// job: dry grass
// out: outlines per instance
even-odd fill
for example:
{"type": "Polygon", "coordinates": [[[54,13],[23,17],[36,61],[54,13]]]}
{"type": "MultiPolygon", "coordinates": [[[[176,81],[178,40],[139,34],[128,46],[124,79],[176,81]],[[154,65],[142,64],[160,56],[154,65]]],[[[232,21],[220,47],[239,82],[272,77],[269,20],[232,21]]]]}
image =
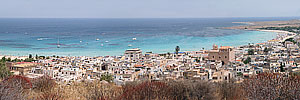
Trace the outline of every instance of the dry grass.
{"type": "Polygon", "coordinates": [[[64,85],[58,84],[53,80],[48,77],[44,76],[37,79],[32,80],[28,80],[28,78],[21,76],[13,76],[7,79],[2,81],[0,85],[0,99],[3,100],[236,100],[259,99],[263,100],[266,99],[299,99],[299,90],[300,86],[299,84],[300,80],[299,76],[293,76],[287,77],[281,74],[264,73],[250,78],[241,83],[227,82],[215,83],[198,80],[167,81],[148,81],[132,82],[122,86],[118,86],[111,83],[96,81],[90,82],[86,81],[73,83],[70,85],[64,85]]]}

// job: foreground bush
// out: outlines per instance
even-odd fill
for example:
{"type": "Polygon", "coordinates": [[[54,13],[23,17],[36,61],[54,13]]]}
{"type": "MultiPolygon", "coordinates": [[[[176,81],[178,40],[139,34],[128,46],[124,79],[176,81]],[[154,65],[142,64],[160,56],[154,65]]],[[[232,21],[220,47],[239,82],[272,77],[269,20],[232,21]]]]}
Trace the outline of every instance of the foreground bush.
{"type": "Polygon", "coordinates": [[[212,100],[216,99],[216,90],[215,84],[211,84],[211,83],[199,80],[185,80],[181,81],[174,81],[168,82],[169,85],[171,89],[170,94],[172,100],[212,100]]]}
{"type": "Polygon", "coordinates": [[[263,73],[258,75],[257,75],[250,78],[246,80],[242,83],[242,85],[245,91],[246,95],[249,99],[264,100],[296,100],[300,99],[300,77],[298,76],[291,76],[287,77],[287,76],[283,74],[269,73],[263,73]]]}
{"type": "Polygon", "coordinates": [[[147,82],[138,83],[134,83],[128,84],[123,86],[123,93],[121,97],[118,99],[127,100],[164,100],[170,98],[171,98],[169,94],[170,90],[166,83],[162,82],[155,82],[145,81],[147,82]]]}
{"type": "Polygon", "coordinates": [[[101,81],[96,80],[91,82],[89,81],[75,82],[70,85],[68,85],[62,86],[64,91],[63,95],[64,99],[69,100],[115,100],[120,96],[122,92],[122,88],[113,84],[101,81]]]}
{"type": "Polygon", "coordinates": [[[219,99],[224,100],[247,100],[246,95],[245,97],[245,92],[243,88],[240,83],[236,83],[233,81],[229,81],[231,82],[223,82],[217,83],[217,91],[219,98],[219,99]]]}
{"type": "Polygon", "coordinates": [[[52,79],[48,76],[43,76],[32,80],[32,87],[30,92],[29,93],[28,99],[32,99],[45,100],[59,100],[64,99],[63,96],[64,91],[63,88],[62,88],[56,83],[54,79],[52,79]]]}
{"type": "Polygon", "coordinates": [[[12,76],[0,82],[0,100],[291,100],[300,99],[300,76],[287,76],[283,74],[264,73],[256,76],[253,76],[241,83],[235,83],[235,81],[215,83],[198,80],[162,81],[141,81],[131,82],[122,86],[118,86],[112,83],[104,81],[97,81],[97,80],[90,82],[89,81],[75,82],[70,85],[58,84],[54,80],[49,77],[45,76],[30,80],[28,78],[21,76],[12,76]]]}
{"type": "Polygon", "coordinates": [[[0,100],[23,100],[27,99],[27,94],[25,93],[29,91],[29,90],[32,86],[32,85],[29,79],[25,77],[21,76],[11,76],[1,82],[0,85],[0,100]]]}
{"type": "Polygon", "coordinates": [[[107,83],[103,83],[100,81],[96,81],[92,82],[85,82],[83,86],[85,87],[84,89],[88,92],[83,93],[85,98],[89,100],[108,100],[115,99],[120,96],[121,92],[121,88],[116,86],[112,84],[107,83]]]}
{"type": "Polygon", "coordinates": [[[123,91],[124,91],[122,95],[119,99],[126,100],[210,100],[215,99],[215,91],[213,87],[208,82],[198,81],[191,81],[185,80],[187,81],[159,81],[155,82],[147,81],[139,83],[133,83],[127,84],[123,86],[123,91]]]}
{"type": "Polygon", "coordinates": [[[34,90],[38,92],[46,92],[57,86],[57,82],[56,84],[55,80],[52,79],[48,76],[43,76],[32,80],[33,84],[33,90],[34,90]]]}

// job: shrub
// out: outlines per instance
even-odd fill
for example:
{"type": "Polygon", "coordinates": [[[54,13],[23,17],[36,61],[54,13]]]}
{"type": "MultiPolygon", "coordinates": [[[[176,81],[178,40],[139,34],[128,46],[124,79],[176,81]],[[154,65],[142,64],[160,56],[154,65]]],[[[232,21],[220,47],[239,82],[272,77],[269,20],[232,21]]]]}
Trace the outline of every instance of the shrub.
{"type": "Polygon", "coordinates": [[[138,83],[128,83],[128,84],[123,86],[123,93],[120,99],[125,100],[165,100],[170,98],[170,95],[168,95],[170,89],[169,88],[166,83],[162,82],[158,82],[144,81],[146,82],[138,83]]]}
{"type": "Polygon", "coordinates": [[[258,75],[257,75],[250,78],[246,80],[242,83],[242,87],[244,88],[246,94],[245,96],[250,99],[269,100],[291,100],[300,99],[300,77],[298,76],[291,76],[287,77],[286,75],[277,73],[263,73],[258,75]]]}
{"type": "Polygon", "coordinates": [[[103,83],[100,81],[95,81],[93,82],[83,82],[83,85],[78,85],[80,86],[84,86],[83,91],[80,91],[81,95],[82,93],[84,97],[88,100],[107,100],[116,99],[121,93],[121,88],[118,87],[112,84],[107,83],[103,83]]]}
{"type": "Polygon", "coordinates": [[[171,99],[174,100],[211,100],[216,99],[215,96],[216,92],[214,88],[214,84],[211,84],[211,83],[199,80],[183,80],[181,81],[174,81],[168,82],[169,85],[171,89],[170,91],[171,99]]]}
{"type": "Polygon", "coordinates": [[[45,76],[40,77],[33,80],[33,90],[35,90],[39,92],[45,92],[50,90],[56,87],[57,85],[55,81],[56,80],[51,79],[51,77],[45,75],[45,76]]]}
{"type": "Polygon", "coordinates": [[[185,81],[153,81],[155,82],[147,81],[139,83],[133,83],[127,84],[123,86],[123,91],[124,91],[120,99],[125,100],[210,100],[214,99],[215,93],[214,89],[213,89],[212,85],[207,82],[201,81],[187,80],[183,80],[185,81]]]}
{"type": "Polygon", "coordinates": [[[31,88],[32,86],[32,85],[29,79],[23,76],[13,75],[15,76],[10,76],[10,77],[4,80],[0,83],[0,100],[25,100],[27,97],[27,93],[26,95],[27,90],[31,88]]]}
{"type": "Polygon", "coordinates": [[[5,64],[5,61],[0,61],[0,79],[4,79],[12,75],[12,74],[9,70],[9,68],[8,70],[5,64]]]}
{"type": "Polygon", "coordinates": [[[218,92],[220,99],[225,100],[242,100],[246,99],[244,95],[242,94],[244,94],[244,90],[242,88],[241,84],[237,83],[234,83],[234,81],[229,81],[231,82],[222,82],[218,83],[217,87],[218,86],[217,94],[218,92]]]}

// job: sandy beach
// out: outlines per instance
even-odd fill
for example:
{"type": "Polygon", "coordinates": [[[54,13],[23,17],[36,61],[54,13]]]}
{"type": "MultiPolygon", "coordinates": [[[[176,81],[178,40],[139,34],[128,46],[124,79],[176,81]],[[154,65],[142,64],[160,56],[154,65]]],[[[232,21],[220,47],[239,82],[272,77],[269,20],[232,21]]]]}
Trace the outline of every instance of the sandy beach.
{"type": "Polygon", "coordinates": [[[228,27],[222,27],[225,29],[242,29],[253,30],[257,30],[258,28],[273,27],[288,27],[286,26],[293,27],[299,27],[300,25],[300,20],[290,20],[286,21],[268,21],[252,22],[232,22],[235,23],[245,24],[247,25],[243,25],[228,27]]]}

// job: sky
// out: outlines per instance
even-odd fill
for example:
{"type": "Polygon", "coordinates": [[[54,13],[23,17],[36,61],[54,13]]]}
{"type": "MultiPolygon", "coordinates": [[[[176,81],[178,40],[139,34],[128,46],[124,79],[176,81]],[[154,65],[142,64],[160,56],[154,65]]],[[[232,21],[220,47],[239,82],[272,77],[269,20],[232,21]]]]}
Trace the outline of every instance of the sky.
{"type": "Polygon", "coordinates": [[[300,16],[300,0],[0,0],[0,18],[200,18],[223,17],[289,17],[293,17],[300,16]]]}

